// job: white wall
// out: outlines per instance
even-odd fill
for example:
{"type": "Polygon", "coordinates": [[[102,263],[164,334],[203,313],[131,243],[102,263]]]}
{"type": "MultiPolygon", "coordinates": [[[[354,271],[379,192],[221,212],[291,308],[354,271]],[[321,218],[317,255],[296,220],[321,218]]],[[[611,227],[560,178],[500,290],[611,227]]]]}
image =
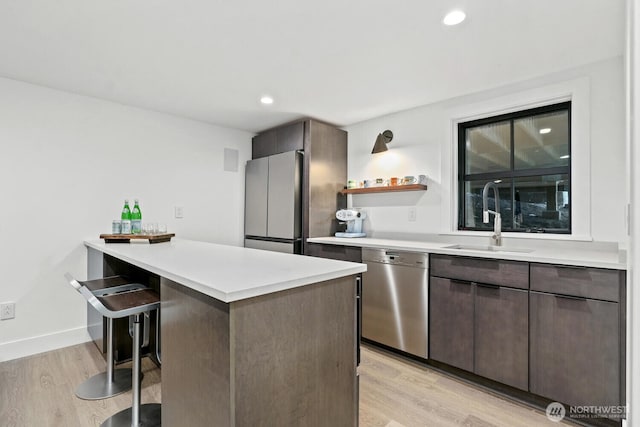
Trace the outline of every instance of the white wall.
{"type": "Polygon", "coordinates": [[[0,302],[16,302],[16,319],[0,321],[0,361],[79,342],[86,339],[86,303],[64,280],[63,273],[68,270],[80,278],[86,278],[86,252],[82,243],[83,239],[97,239],[99,234],[110,231],[112,219],[119,218],[124,199],[140,198],[143,221],[166,223],[169,231],[181,237],[241,246],[244,214],[244,165],[251,155],[252,134],[86,97],[80,96],[6,79],[0,79],[0,228],[0,302]],[[223,172],[224,147],[238,150],[239,164],[237,172],[223,172]],[[173,219],[174,205],[184,206],[184,219],[173,219]]]}
{"type": "MultiPolygon", "coordinates": [[[[365,208],[370,217],[365,221],[365,230],[370,233],[399,232],[406,233],[435,234],[447,229],[451,220],[443,217],[441,206],[446,202],[451,180],[442,161],[451,142],[451,137],[447,127],[451,112],[470,105],[487,103],[544,87],[581,79],[587,82],[589,124],[585,125],[590,142],[590,181],[575,183],[590,193],[590,235],[594,240],[626,243],[625,216],[625,204],[627,184],[625,172],[625,106],[623,58],[617,57],[609,60],[493,90],[469,95],[352,125],[345,128],[349,133],[349,179],[361,180],[370,178],[425,174],[429,176],[429,190],[425,192],[351,196],[352,206],[365,208]],[[377,134],[386,129],[392,130],[395,136],[386,153],[370,155],[377,134]],[[408,207],[417,207],[417,219],[414,223],[408,220],[408,207]]],[[[573,140],[574,147],[582,142],[573,140]]],[[[583,215],[579,211],[573,215],[583,215]]]]}

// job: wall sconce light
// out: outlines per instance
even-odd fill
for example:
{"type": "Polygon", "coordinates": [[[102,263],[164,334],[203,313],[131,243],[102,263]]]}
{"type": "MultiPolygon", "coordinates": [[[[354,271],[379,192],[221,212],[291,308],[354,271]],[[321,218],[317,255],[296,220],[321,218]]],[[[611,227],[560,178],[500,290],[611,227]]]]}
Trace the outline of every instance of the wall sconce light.
{"type": "Polygon", "coordinates": [[[379,134],[378,134],[371,154],[380,153],[388,150],[387,144],[391,142],[393,138],[393,134],[391,130],[386,130],[379,134]]]}

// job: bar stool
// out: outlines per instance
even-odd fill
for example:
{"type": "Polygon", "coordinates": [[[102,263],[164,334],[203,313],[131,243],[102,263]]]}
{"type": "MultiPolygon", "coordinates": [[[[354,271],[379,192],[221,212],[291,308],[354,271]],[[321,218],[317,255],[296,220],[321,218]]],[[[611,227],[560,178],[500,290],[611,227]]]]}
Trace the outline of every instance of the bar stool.
{"type": "Polygon", "coordinates": [[[113,415],[102,423],[100,427],[112,427],[129,426],[136,427],[161,425],[161,404],[147,404],[141,405],[141,380],[140,376],[141,370],[140,350],[141,344],[141,321],[144,314],[160,307],[160,299],[158,294],[150,288],[137,289],[106,295],[95,295],[87,286],[80,286],[80,292],[91,305],[101,314],[109,319],[131,316],[134,324],[133,351],[133,366],[132,379],[133,389],[132,406],[113,415]]]}
{"type": "MultiPolygon", "coordinates": [[[[75,392],[77,397],[86,400],[95,400],[109,398],[132,389],[132,369],[124,368],[114,369],[113,330],[113,319],[108,317],[107,326],[107,365],[106,372],[94,375],[78,386],[75,392]]],[[[125,276],[113,276],[105,278],[86,281],[79,281],[74,278],[67,272],[65,276],[71,285],[79,292],[83,286],[90,290],[93,295],[100,296],[104,296],[121,292],[147,288],[145,285],[133,282],[125,276]]]]}

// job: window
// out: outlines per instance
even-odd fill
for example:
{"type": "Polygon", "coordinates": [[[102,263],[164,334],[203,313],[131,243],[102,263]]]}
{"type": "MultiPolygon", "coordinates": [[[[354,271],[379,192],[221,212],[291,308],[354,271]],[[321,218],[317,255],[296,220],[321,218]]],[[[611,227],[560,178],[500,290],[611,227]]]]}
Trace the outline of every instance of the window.
{"type": "MultiPolygon", "coordinates": [[[[571,142],[571,101],[557,104],[458,124],[459,230],[493,230],[493,216],[488,224],[482,223],[483,189],[486,183],[493,182],[498,187],[503,231],[524,232],[571,233],[571,142]]],[[[494,210],[494,195],[492,189],[489,193],[488,209],[494,210]]]]}

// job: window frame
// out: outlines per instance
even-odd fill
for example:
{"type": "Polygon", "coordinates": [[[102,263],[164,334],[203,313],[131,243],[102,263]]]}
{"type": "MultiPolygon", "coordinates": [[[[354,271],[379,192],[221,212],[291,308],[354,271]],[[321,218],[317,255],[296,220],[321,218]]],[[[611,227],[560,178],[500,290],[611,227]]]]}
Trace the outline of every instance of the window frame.
{"type": "Polygon", "coordinates": [[[547,234],[562,235],[571,235],[573,231],[573,199],[572,158],[572,100],[500,114],[473,120],[457,122],[457,173],[458,200],[457,219],[457,231],[481,231],[486,232],[488,228],[470,227],[465,226],[466,209],[465,196],[465,183],[469,181],[483,180],[488,181],[500,179],[509,179],[511,183],[511,201],[513,205],[513,195],[515,191],[515,179],[525,177],[538,177],[557,174],[567,174],[569,182],[569,217],[568,228],[564,230],[552,229],[554,231],[547,231],[548,229],[503,229],[504,232],[523,233],[537,233],[542,232],[547,234]],[[514,169],[515,148],[514,129],[514,122],[518,119],[554,112],[567,111],[568,133],[568,162],[566,166],[561,166],[542,168],[514,169]],[[510,131],[510,169],[506,171],[489,172],[470,174],[466,174],[466,129],[505,121],[509,121],[510,131]]]}

